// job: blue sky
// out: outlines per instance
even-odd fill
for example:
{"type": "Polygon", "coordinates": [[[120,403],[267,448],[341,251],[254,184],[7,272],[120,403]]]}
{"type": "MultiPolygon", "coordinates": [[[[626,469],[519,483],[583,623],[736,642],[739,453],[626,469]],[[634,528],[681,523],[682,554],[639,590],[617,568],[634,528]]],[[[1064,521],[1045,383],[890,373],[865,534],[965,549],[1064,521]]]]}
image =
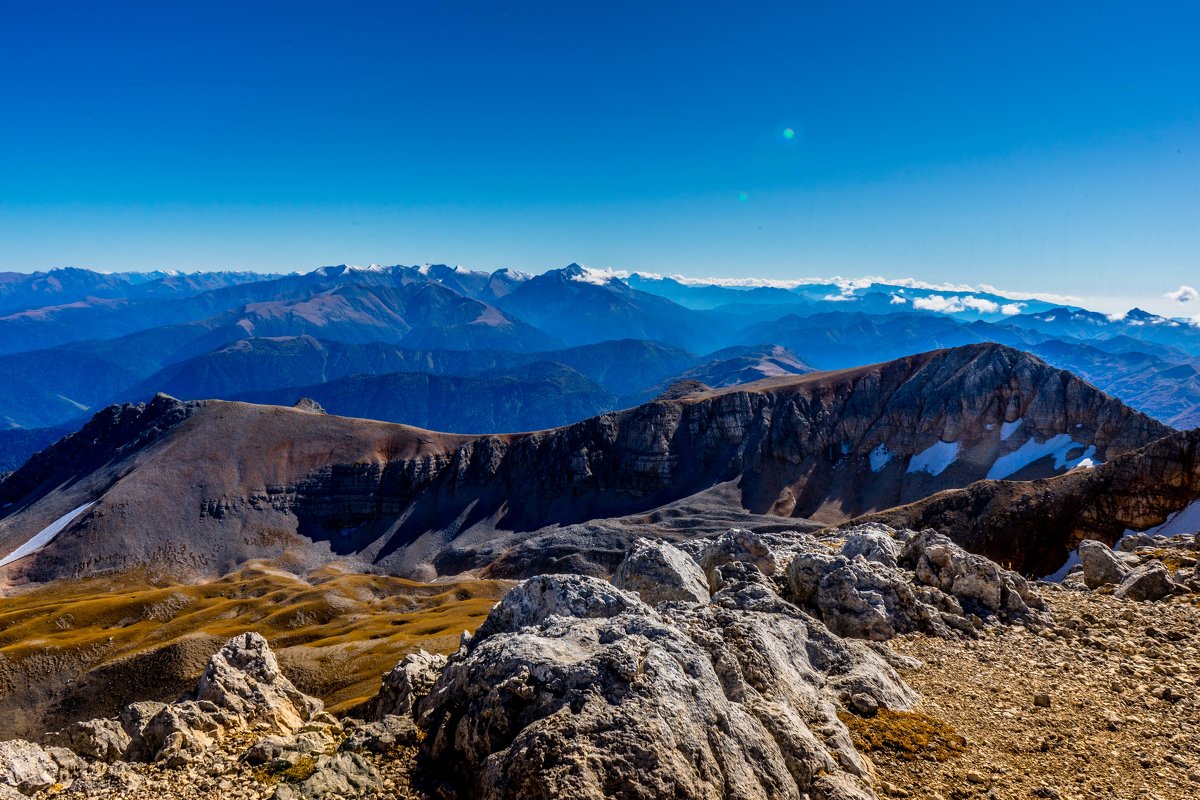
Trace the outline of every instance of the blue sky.
{"type": "Polygon", "coordinates": [[[699,276],[884,275],[1078,295],[1109,311],[1135,304],[1190,316],[1200,311],[1162,298],[1182,284],[1200,285],[1200,10],[1195,3],[639,3],[605,2],[243,3],[61,2],[7,2],[0,39],[0,269],[30,270],[73,265],[109,270],[157,268],[295,270],[330,263],[451,263],[538,271],[568,263],[699,276]]]}

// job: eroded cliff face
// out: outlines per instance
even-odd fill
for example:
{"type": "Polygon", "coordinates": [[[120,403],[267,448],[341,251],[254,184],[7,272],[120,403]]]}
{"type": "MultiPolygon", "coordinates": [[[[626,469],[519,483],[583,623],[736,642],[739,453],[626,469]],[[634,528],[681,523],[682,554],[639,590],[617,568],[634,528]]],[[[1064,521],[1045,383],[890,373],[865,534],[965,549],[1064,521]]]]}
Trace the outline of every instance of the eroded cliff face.
{"type": "Polygon", "coordinates": [[[910,505],[867,516],[863,520],[940,530],[951,536],[962,545],[1021,571],[1039,575],[1050,574],[1065,562],[1070,551],[1086,538],[1112,545],[1126,532],[1153,530],[1200,501],[1200,429],[1171,435],[1097,467],[1030,483],[984,481],[959,490],[944,492],[910,505]]]}
{"type": "Polygon", "coordinates": [[[251,558],[285,558],[304,565],[343,556],[416,577],[432,577],[435,556],[458,537],[484,539],[496,531],[526,531],[647,511],[725,483],[736,486],[735,500],[749,512],[838,522],[991,477],[1038,478],[1110,459],[1173,432],[1070,375],[1021,352],[996,345],[979,345],[935,352],[852,370],[781,378],[649,404],[538,433],[476,437],[450,436],[402,426],[233,403],[176,404],[185,418],[168,429],[153,428],[141,446],[111,449],[106,467],[76,470],[50,453],[43,460],[54,468],[34,482],[25,468],[0,486],[0,495],[15,495],[36,482],[17,512],[0,519],[0,542],[12,547],[70,508],[96,503],[51,544],[17,568],[35,579],[155,563],[168,572],[226,571],[251,558]]]}
{"type": "MultiPolygon", "coordinates": [[[[358,503],[364,519],[379,509],[411,508],[409,531],[444,526],[446,513],[456,517],[471,503],[475,519],[488,519],[500,529],[518,530],[625,514],[653,508],[728,481],[737,481],[742,506],[753,512],[836,522],[875,509],[887,508],[999,473],[1007,477],[1043,477],[1102,461],[1171,433],[1169,429],[1127,408],[1075,378],[1006,347],[987,346],[951,350],[857,370],[763,383],[654,403],[586,420],[568,427],[516,437],[484,437],[467,441],[452,451],[418,461],[397,461],[362,477],[351,494],[377,500],[358,503]]],[[[298,491],[293,508],[304,517],[344,506],[326,496],[327,489],[345,491],[348,483],[332,479],[309,481],[298,491]]],[[[344,526],[353,520],[330,518],[328,524],[344,526]]]]}

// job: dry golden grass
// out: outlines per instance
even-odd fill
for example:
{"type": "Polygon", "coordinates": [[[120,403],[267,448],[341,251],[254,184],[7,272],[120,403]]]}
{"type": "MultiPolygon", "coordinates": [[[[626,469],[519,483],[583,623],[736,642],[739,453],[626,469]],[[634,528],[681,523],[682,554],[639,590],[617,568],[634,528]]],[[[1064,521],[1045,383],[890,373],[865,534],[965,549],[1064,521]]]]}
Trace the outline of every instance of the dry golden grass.
{"type": "Polygon", "coordinates": [[[868,753],[884,751],[903,760],[924,759],[944,761],[960,754],[966,750],[966,740],[947,724],[939,720],[917,712],[895,711],[881,708],[874,717],[864,718],[845,712],[839,712],[839,717],[849,728],[856,748],[862,752],[868,753]]]}
{"type": "Polygon", "coordinates": [[[502,581],[478,580],[422,584],[394,577],[347,573],[330,566],[303,578],[261,565],[252,564],[220,579],[198,584],[159,583],[142,573],[57,583],[0,599],[0,661],[18,669],[23,661],[70,664],[72,671],[83,672],[202,633],[222,641],[244,631],[258,631],[270,641],[286,671],[303,689],[322,697],[335,712],[375,693],[381,676],[406,653],[419,648],[446,653],[456,648],[462,630],[474,631],[510,584],[502,581]]]}

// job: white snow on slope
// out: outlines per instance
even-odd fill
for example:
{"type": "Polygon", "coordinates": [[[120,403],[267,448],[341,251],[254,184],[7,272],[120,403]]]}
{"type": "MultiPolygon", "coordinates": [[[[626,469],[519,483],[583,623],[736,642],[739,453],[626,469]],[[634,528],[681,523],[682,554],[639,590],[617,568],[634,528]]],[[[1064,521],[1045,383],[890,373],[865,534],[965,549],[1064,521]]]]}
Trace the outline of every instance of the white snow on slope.
{"type": "Polygon", "coordinates": [[[884,443],[881,443],[869,452],[870,469],[874,473],[879,473],[891,460],[892,455],[884,443]]]}
{"type": "Polygon", "coordinates": [[[1160,535],[1168,537],[1180,534],[1188,534],[1200,532],[1200,500],[1196,500],[1181,510],[1171,515],[1161,524],[1140,532],[1126,529],[1124,536],[1136,533],[1144,533],[1150,535],[1160,535]]]}
{"type": "Polygon", "coordinates": [[[1023,418],[1019,418],[1012,422],[1002,422],[1000,438],[1003,441],[1009,439],[1021,426],[1023,422],[1023,418]]]}
{"type": "Polygon", "coordinates": [[[1038,460],[1048,456],[1054,456],[1055,469],[1069,469],[1077,466],[1086,460],[1092,460],[1096,450],[1095,445],[1089,445],[1081,454],[1074,458],[1069,458],[1067,453],[1085,446],[1081,443],[1075,441],[1066,433],[1054,436],[1042,443],[1030,438],[1020,448],[997,459],[985,477],[994,480],[1006,478],[1038,460]]]}
{"type": "Polygon", "coordinates": [[[1060,583],[1065,579],[1068,572],[1077,565],[1081,563],[1078,548],[1070,551],[1067,561],[1055,572],[1039,579],[1049,582],[1060,583]]]}
{"type": "Polygon", "coordinates": [[[60,517],[34,536],[0,560],[0,568],[27,556],[46,546],[75,519],[94,504],[94,502],[88,502],[60,517]]]}
{"type": "Polygon", "coordinates": [[[906,472],[913,473],[923,471],[935,476],[939,475],[956,459],[960,446],[960,442],[946,442],[938,441],[927,449],[913,456],[906,472]]]}

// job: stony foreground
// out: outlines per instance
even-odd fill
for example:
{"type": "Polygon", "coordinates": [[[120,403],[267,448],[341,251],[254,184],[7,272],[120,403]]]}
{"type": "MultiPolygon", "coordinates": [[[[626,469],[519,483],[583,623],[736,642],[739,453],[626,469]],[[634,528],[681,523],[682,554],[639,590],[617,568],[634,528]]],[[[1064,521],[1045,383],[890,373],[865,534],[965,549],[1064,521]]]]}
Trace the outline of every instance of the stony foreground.
{"type": "Polygon", "coordinates": [[[642,540],[635,545],[610,582],[578,575],[539,576],[511,589],[452,657],[412,653],[385,676],[377,695],[351,718],[335,719],[284,677],[265,640],[253,633],[235,637],[213,658],[194,692],[172,704],[138,703],[111,719],[80,723],[47,736],[43,743],[0,742],[0,796],[277,798],[362,797],[513,798],[626,798],[862,800],[873,797],[1192,797],[1200,789],[1197,688],[1200,660],[1194,581],[1195,540],[1144,542],[1110,561],[1091,553],[1061,586],[1038,587],[936,534],[866,526],[831,535],[729,533],[676,546],[642,540]],[[1157,601],[1135,600],[1134,585],[1153,588],[1157,601]]]}
{"type": "Polygon", "coordinates": [[[974,641],[905,636],[891,642],[898,651],[923,661],[922,669],[901,671],[904,678],[923,697],[914,710],[940,720],[966,739],[963,753],[940,761],[929,757],[929,749],[910,759],[899,749],[880,748],[869,753],[885,783],[880,796],[923,798],[1130,798],[1186,800],[1200,796],[1200,611],[1193,596],[1172,603],[1139,603],[1097,593],[1051,591],[1046,598],[1059,624],[1039,636],[1019,628],[995,629],[995,634],[974,641]]]}

